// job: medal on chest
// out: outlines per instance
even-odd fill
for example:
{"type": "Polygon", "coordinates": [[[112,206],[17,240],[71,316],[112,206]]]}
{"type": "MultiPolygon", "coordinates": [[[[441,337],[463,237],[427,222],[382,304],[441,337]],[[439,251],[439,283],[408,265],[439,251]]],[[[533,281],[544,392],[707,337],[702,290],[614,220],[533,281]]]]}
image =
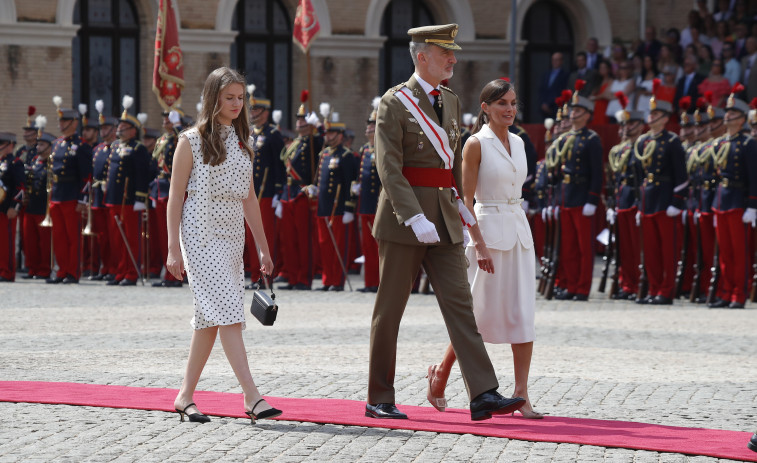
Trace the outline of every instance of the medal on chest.
{"type": "Polygon", "coordinates": [[[328,168],[331,170],[338,168],[339,164],[339,158],[336,156],[332,156],[329,161],[328,168]]]}

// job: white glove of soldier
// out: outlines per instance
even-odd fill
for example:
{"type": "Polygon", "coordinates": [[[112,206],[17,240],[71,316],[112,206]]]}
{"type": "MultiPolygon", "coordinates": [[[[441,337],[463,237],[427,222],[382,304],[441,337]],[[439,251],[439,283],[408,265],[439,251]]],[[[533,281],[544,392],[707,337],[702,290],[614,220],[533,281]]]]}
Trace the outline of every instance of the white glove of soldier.
{"type": "Polygon", "coordinates": [[[670,205],[668,207],[666,211],[666,215],[670,217],[674,217],[678,215],[682,212],[681,209],[678,208],[674,206],[670,205]]]}
{"type": "Polygon", "coordinates": [[[279,196],[277,193],[272,199],[272,202],[271,207],[275,209],[277,208],[280,203],[279,196]]]}
{"type": "Polygon", "coordinates": [[[560,210],[559,206],[555,206],[552,212],[553,212],[554,216],[554,219],[559,219],[559,210],[560,210]]]}
{"type": "Polygon", "coordinates": [[[348,224],[354,221],[354,214],[351,212],[349,212],[345,211],[342,219],[343,224],[348,224]]]}
{"type": "Polygon", "coordinates": [[[135,202],[133,208],[134,211],[136,212],[146,210],[146,206],[144,202],[136,201],[135,202]]]}
{"type": "Polygon", "coordinates": [[[585,216],[592,216],[595,214],[597,206],[589,203],[586,203],[583,208],[582,214],[585,216]]]}
{"type": "Polygon", "coordinates": [[[275,209],[275,216],[280,219],[282,219],[283,215],[283,207],[281,202],[279,201],[275,209]]]}
{"type": "Polygon", "coordinates": [[[428,244],[435,243],[440,241],[435,225],[426,218],[423,214],[410,219],[406,221],[406,225],[410,225],[417,238],[420,242],[428,244]]]}
{"type": "Polygon", "coordinates": [[[688,212],[687,210],[683,210],[681,214],[681,217],[682,225],[686,226],[686,221],[688,216],[688,212]]]}
{"type": "Polygon", "coordinates": [[[698,225],[701,214],[699,211],[695,211],[693,215],[693,220],[695,225],[698,225]]]}
{"type": "Polygon", "coordinates": [[[636,223],[637,227],[641,226],[641,212],[639,211],[637,211],[635,218],[636,223]]]}
{"type": "Polygon", "coordinates": [[[151,200],[151,204],[153,209],[156,209],[157,207],[157,202],[155,200],[151,200]]]}
{"type": "Polygon", "coordinates": [[[524,211],[524,212],[528,213],[529,211],[529,202],[525,200],[523,201],[522,201],[521,205],[524,211]]]}
{"type": "Polygon", "coordinates": [[[351,184],[351,191],[353,195],[357,196],[360,194],[361,188],[361,184],[356,182],[355,182],[351,184]]]}
{"type": "Polygon", "coordinates": [[[542,220],[543,222],[547,222],[547,211],[548,207],[547,209],[546,207],[542,209],[541,214],[542,220]]]}
{"type": "Polygon", "coordinates": [[[757,209],[753,208],[747,208],[744,213],[742,217],[742,221],[747,224],[751,223],[754,228],[756,221],[757,223],[757,209]]]}
{"type": "Polygon", "coordinates": [[[465,226],[463,229],[463,247],[466,248],[470,242],[471,240],[469,232],[467,228],[465,226]]]}
{"type": "Polygon", "coordinates": [[[318,190],[316,186],[314,185],[308,185],[303,189],[305,189],[306,195],[307,195],[312,198],[317,196],[318,194],[318,190]]]}
{"type": "Polygon", "coordinates": [[[614,225],[615,223],[616,213],[614,209],[612,208],[608,208],[606,212],[606,220],[609,224],[614,225]]]}

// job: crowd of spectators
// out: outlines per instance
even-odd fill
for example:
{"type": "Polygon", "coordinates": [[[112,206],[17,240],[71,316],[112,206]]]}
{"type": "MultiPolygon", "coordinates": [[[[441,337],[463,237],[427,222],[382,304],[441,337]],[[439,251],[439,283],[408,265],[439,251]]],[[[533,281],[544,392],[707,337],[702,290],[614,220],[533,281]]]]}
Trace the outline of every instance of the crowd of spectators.
{"type": "MultiPolygon", "coordinates": [[[[622,91],[629,97],[629,108],[648,113],[654,80],[659,78],[660,84],[655,93],[656,99],[670,101],[677,110],[679,99],[689,95],[694,102],[707,96],[713,106],[723,108],[735,82],[741,82],[746,90],[739,97],[749,102],[757,96],[757,2],[742,0],[718,0],[714,12],[708,11],[707,2],[697,1],[698,9],[689,11],[687,27],[682,30],[669,27],[658,39],[658,30],[651,25],[646,28],[643,40],[636,40],[628,47],[621,43],[614,43],[601,53],[596,38],[589,38],[585,51],[578,52],[573,60],[575,68],[571,73],[560,72],[564,58],[560,52],[552,56],[552,68],[541,81],[542,111],[544,117],[554,117],[556,108],[553,96],[558,96],[563,88],[573,89],[577,78],[587,82],[580,93],[595,102],[593,123],[615,123],[614,115],[620,108],[615,92],[622,91]]],[[[693,104],[689,111],[693,111],[697,108],[693,104]]]]}

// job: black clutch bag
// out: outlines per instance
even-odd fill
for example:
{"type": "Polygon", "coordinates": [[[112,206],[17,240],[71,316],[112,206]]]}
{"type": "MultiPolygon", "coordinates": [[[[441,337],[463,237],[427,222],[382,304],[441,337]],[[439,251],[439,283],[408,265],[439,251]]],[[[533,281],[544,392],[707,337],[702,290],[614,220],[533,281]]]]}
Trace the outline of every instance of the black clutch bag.
{"type": "Polygon", "coordinates": [[[272,290],[270,296],[263,290],[259,289],[254,292],[250,310],[251,314],[264,326],[272,326],[276,320],[278,309],[278,307],[275,302],[275,295],[272,290]]]}

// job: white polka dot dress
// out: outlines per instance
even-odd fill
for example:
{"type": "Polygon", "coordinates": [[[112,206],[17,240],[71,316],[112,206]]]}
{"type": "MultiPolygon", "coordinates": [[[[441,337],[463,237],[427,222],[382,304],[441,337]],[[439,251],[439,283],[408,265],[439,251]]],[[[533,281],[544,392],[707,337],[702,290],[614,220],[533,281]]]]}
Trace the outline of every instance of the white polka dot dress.
{"type": "Polygon", "coordinates": [[[221,126],[221,135],[224,140],[227,154],[226,160],[217,167],[202,163],[201,142],[199,131],[196,127],[188,130],[182,135],[189,141],[193,156],[193,165],[187,187],[187,199],[184,204],[180,229],[180,244],[190,287],[194,298],[194,315],[190,325],[196,330],[214,326],[241,323],[245,330],[243,253],[245,239],[243,201],[249,194],[252,171],[252,163],[249,156],[240,146],[237,135],[232,126],[221,126]]]}

